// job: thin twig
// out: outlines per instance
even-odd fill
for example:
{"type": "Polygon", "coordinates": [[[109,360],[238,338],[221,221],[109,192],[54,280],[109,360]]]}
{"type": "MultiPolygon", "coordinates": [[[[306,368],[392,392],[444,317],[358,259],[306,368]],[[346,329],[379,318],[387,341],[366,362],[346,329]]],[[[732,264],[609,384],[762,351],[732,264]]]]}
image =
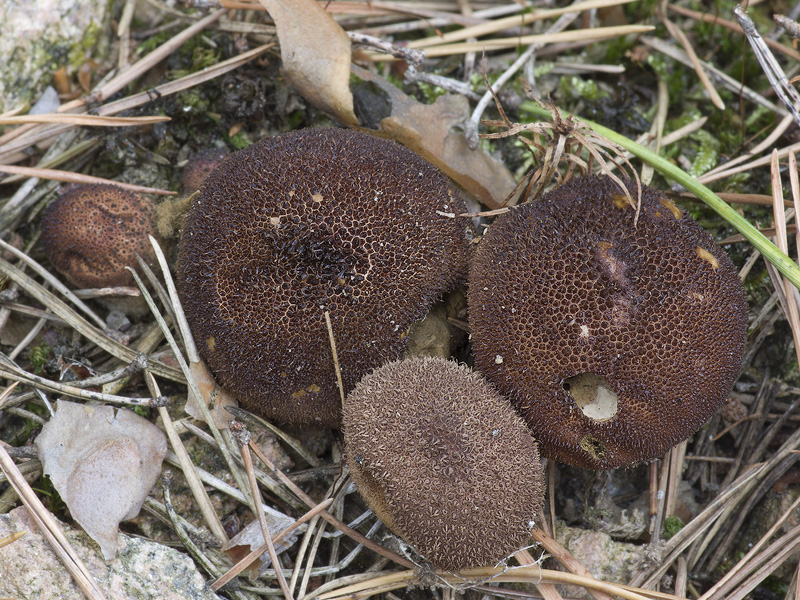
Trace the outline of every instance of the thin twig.
{"type": "MultiPolygon", "coordinates": [[[[359,543],[407,568],[414,568],[415,565],[403,557],[373,542],[345,524],[326,511],[321,511],[320,516],[350,537],[359,543]]],[[[280,470],[253,444],[251,448],[262,462],[300,499],[310,508],[316,507],[317,503],[311,498],[280,470]]]]}
{"type": "Polygon", "coordinates": [[[666,13],[667,0],[660,0],[658,13],[661,19],[672,37],[680,43],[690,60],[701,83],[708,94],[711,101],[718,109],[724,110],[725,106],[719,94],[709,79],[702,64],[688,38],[681,28],[670,21],[666,13]]]}
{"type": "Polygon", "coordinates": [[[326,310],[324,313],[329,339],[337,381],[337,386],[339,390],[342,406],[345,401],[345,393],[338,357],[335,338],[330,317],[330,313],[326,310]]]}
{"type": "MultiPolygon", "coordinates": [[[[472,43],[455,43],[436,46],[426,49],[426,58],[430,58],[455,55],[478,51],[494,51],[514,48],[522,45],[543,44],[551,44],[576,41],[585,42],[594,42],[616,38],[628,35],[647,33],[653,31],[656,27],[648,25],[623,25],[619,26],[602,27],[554,33],[536,34],[516,37],[502,38],[493,38],[472,43]]],[[[373,62],[393,61],[397,59],[386,55],[371,53],[364,57],[373,62]]]]}
{"type": "MultiPolygon", "coordinates": [[[[202,398],[196,382],[182,353],[172,333],[157,308],[148,290],[141,280],[137,272],[133,269],[126,267],[136,282],[154,317],[158,323],[182,371],[191,392],[197,398],[202,398]]],[[[197,402],[202,414],[213,436],[234,480],[241,490],[245,487],[242,475],[231,454],[220,431],[216,426],[205,402],[197,402]]],[[[172,277],[166,264],[161,262],[163,254],[158,243],[150,236],[151,242],[156,250],[157,258],[162,269],[162,274],[169,288],[172,283],[172,277]]],[[[180,311],[176,310],[176,315],[180,311]]]]}
{"type": "MultiPolygon", "coordinates": [[[[776,242],[779,249],[788,255],[788,241],[786,220],[787,216],[785,211],[782,184],[777,150],[773,150],[771,166],[771,171],[773,202],[773,208],[776,242]]],[[[780,283],[776,281],[776,291],[781,291],[780,300],[791,329],[794,342],[796,358],[800,361],[800,317],[792,285],[784,275],[780,283]],[[778,285],[783,290],[777,290],[778,285]]],[[[794,153],[789,153],[789,168],[793,194],[796,199],[800,191],[798,184],[797,165],[794,153]]],[[[789,212],[795,212],[791,208],[789,212]]]]}
{"type": "MultiPolygon", "coordinates": [[[[483,114],[491,102],[496,100],[497,93],[507,81],[511,79],[517,72],[545,43],[534,42],[502,73],[484,94],[473,111],[465,128],[465,136],[471,149],[477,148],[478,140],[478,127],[483,114]]],[[[547,29],[547,34],[553,34],[560,32],[571,24],[577,17],[579,13],[575,10],[562,14],[556,22],[547,29]]],[[[573,6],[581,3],[574,1],[573,6]]]]}
{"type": "MultiPolygon", "coordinates": [[[[714,25],[718,25],[740,34],[742,33],[742,28],[733,21],[721,18],[719,16],[705,12],[694,11],[675,4],[668,4],[670,10],[682,15],[714,25]]],[[[766,44],[775,50],[780,52],[796,61],[800,61],[800,52],[790,47],[768,38],[765,40],[766,44]]]]}
{"type": "Polygon", "coordinates": [[[4,355],[0,353],[0,377],[27,384],[39,389],[76,398],[130,406],[151,407],[164,406],[168,401],[168,397],[138,398],[128,397],[96,392],[57,382],[28,372],[16,366],[4,355]]]}
{"type": "Polygon", "coordinates": [[[562,16],[569,13],[587,11],[625,4],[633,0],[586,0],[584,1],[577,1],[566,7],[553,9],[535,9],[523,15],[507,17],[449,32],[417,40],[413,40],[408,43],[409,48],[428,48],[465,40],[469,38],[478,38],[508,29],[519,28],[540,21],[562,16]]]}
{"type": "MultiPolygon", "coordinates": [[[[701,61],[704,70],[725,87],[737,94],[741,94],[745,98],[760,105],[781,116],[787,115],[787,111],[782,107],[768,100],[752,89],[741,84],[741,82],[705,61],[701,61]]],[[[661,39],[649,36],[642,36],[639,40],[646,45],[688,66],[693,67],[692,61],[683,50],[661,39]]]]}
{"type": "MultiPolygon", "coordinates": [[[[164,430],[176,456],[187,483],[209,529],[219,542],[224,543],[228,542],[228,537],[205,489],[194,465],[174,426],[172,419],[166,408],[160,407],[158,412],[162,420],[164,430]]],[[[157,383],[152,374],[148,371],[145,375],[146,383],[151,393],[160,393],[157,383]]]]}
{"type": "MultiPolygon", "coordinates": [[[[561,545],[555,539],[548,535],[538,527],[533,527],[531,534],[532,538],[540,543],[547,553],[553,556],[565,568],[571,573],[588,578],[594,578],[592,574],[561,545]]],[[[611,600],[611,596],[603,590],[590,589],[587,590],[595,600],[611,600]]]]}
{"type": "Polygon", "coordinates": [[[170,117],[162,116],[120,117],[80,114],[29,114],[20,116],[0,117],[0,125],[14,125],[30,123],[52,123],[99,127],[127,127],[149,125],[156,123],[170,121],[170,117]]]}
{"type": "Polygon", "coordinates": [[[409,46],[398,46],[376,37],[361,33],[353,32],[347,32],[350,39],[353,44],[374,48],[383,53],[390,55],[395,58],[403,60],[416,67],[420,66],[425,57],[425,52],[413,49],[409,46]]]}
{"type": "MultiPolygon", "coordinates": [[[[248,567],[267,551],[267,545],[266,541],[263,545],[251,551],[247,556],[243,558],[226,573],[210,585],[212,590],[217,591],[248,567]]],[[[307,512],[288,527],[272,537],[272,545],[276,544],[290,533],[305,523],[317,516],[319,512],[326,509],[333,502],[333,498],[328,498],[307,512]]]]}

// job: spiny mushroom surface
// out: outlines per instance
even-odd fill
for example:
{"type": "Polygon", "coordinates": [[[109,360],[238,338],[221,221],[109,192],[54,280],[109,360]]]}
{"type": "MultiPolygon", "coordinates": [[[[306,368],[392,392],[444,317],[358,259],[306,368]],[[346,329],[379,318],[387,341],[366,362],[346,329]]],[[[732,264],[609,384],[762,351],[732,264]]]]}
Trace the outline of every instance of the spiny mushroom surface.
{"type": "Polygon", "coordinates": [[[526,426],[509,404],[479,375],[451,361],[428,357],[388,363],[364,377],[347,397],[343,410],[343,429],[348,466],[362,496],[379,518],[435,566],[450,571],[493,565],[526,544],[533,521],[542,504],[544,485],[537,447],[526,426]]]}
{"type": "MultiPolygon", "coordinates": [[[[470,274],[468,298],[475,365],[514,404],[541,445],[543,455],[581,468],[606,469],[654,459],[699,429],[724,402],[740,370],[747,326],[748,307],[742,285],[732,262],[703,229],[658,190],[643,187],[638,225],[634,225],[635,210],[616,183],[606,177],[577,177],[533,203],[522,205],[497,219],[479,245],[470,274]]],[[[636,186],[628,183],[632,196],[636,199],[636,186]]]]}
{"type": "Polygon", "coordinates": [[[366,134],[338,129],[312,129],[288,133],[260,142],[226,159],[202,185],[185,224],[179,259],[179,288],[184,308],[201,353],[219,381],[250,410],[285,424],[336,427],[340,419],[340,400],[324,312],[329,310],[345,391],[349,391],[365,372],[402,354],[408,329],[438,297],[466,278],[466,251],[472,235],[467,222],[440,214],[464,212],[463,200],[444,175],[416,154],[395,143],[366,134]]]}
{"type": "Polygon", "coordinates": [[[148,238],[154,231],[155,210],[152,202],[140,195],[111,184],[88,184],[74,186],[62,194],[46,208],[41,221],[42,240],[45,252],[51,264],[70,282],[77,287],[88,288],[134,285],[133,279],[125,266],[137,267],[136,253],[151,263],[154,259],[154,252],[148,238]]]}

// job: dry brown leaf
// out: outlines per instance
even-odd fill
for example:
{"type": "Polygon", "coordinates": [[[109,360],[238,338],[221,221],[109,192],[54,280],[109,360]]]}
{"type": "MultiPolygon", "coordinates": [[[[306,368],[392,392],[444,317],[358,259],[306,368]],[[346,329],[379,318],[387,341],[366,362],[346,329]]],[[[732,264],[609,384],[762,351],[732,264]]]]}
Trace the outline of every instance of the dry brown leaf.
{"type": "Polygon", "coordinates": [[[43,428],[35,442],[46,473],[68,507],[73,517],[100,546],[104,557],[110,561],[122,544],[118,535],[118,524],[137,515],[147,495],[159,476],[163,459],[167,451],[167,438],[163,431],[145,419],[126,409],[118,409],[108,406],[92,406],[59,400],[55,415],[43,428]]]}
{"type": "Polygon", "coordinates": [[[433,104],[427,105],[416,101],[380,76],[360,67],[353,66],[352,70],[361,80],[377,85],[390,101],[392,114],[380,121],[379,129],[373,133],[398,141],[434,164],[466,190],[490,208],[497,208],[514,188],[516,184],[511,174],[504,165],[479,149],[471,151],[463,134],[452,129],[455,125],[463,123],[469,117],[469,106],[466,98],[450,94],[439,96],[433,104]]]}
{"type": "Polygon", "coordinates": [[[310,104],[332,115],[342,123],[350,125],[358,124],[353,109],[353,99],[349,88],[351,53],[350,40],[346,33],[315,0],[260,0],[275,23],[280,43],[283,69],[293,86],[310,104]]]}

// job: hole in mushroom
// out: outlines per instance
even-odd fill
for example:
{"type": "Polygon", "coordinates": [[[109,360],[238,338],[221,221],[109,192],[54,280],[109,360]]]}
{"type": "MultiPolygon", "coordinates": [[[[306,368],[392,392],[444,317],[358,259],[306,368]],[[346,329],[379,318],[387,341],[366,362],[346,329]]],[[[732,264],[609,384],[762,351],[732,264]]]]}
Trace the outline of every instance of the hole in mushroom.
{"type": "Polygon", "coordinates": [[[618,407],[618,397],[604,378],[589,372],[585,372],[566,379],[562,383],[563,389],[567,391],[581,409],[584,415],[594,420],[602,422],[610,419],[616,415],[618,407]]]}

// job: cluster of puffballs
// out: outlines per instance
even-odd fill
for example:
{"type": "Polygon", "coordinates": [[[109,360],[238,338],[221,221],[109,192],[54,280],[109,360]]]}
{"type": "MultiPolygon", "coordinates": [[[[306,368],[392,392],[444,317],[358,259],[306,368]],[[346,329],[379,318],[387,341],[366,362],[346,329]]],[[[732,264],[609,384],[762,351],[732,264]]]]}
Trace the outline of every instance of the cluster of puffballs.
{"type": "MultiPolygon", "coordinates": [[[[297,131],[266,139],[226,158],[219,154],[203,169],[182,232],[177,269],[180,298],[197,345],[218,381],[249,410],[283,425],[342,428],[348,468],[365,502],[385,524],[437,568],[452,571],[495,564],[525,545],[543,504],[544,488],[540,455],[586,469],[607,469],[653,460],[699,429],[725,401],[742,364],[748,311],[744,291],[731,260],[691,218],[659,190],[592,176],[575,178],[538,199],[512,208],[479,233],[468,216],[461,191],[434,166],[399,144],[364,133],[334,128],[297,131]],[[402,358],[410,330],[443,295],[466,284],[473,368],[438,357],[402,358]]],[[[128,274],[110,284],[85,275],[135,263],[134,253],[149,257],[145,228],[154,210],[137,196],[113,187],[86,186],[62,195],[44,214],[43,242],[52,265],[76,286],[121,285],[128,274]]]]}

